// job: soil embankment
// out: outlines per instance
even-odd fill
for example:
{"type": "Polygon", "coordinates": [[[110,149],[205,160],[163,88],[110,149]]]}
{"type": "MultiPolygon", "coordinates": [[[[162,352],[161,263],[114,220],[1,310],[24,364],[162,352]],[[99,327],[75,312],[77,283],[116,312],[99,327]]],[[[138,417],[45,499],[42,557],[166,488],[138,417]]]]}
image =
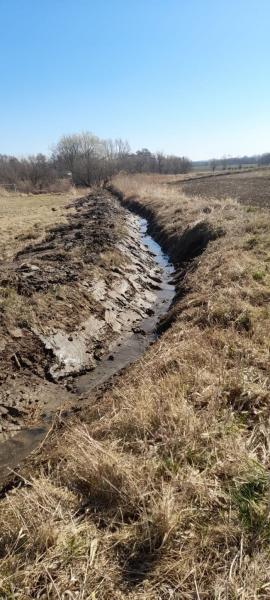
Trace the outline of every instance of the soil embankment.
{"type": "MultiPolygon", "coordinates": [[[[93,372],[99,366],[98,372],[105,370],[101,360],[106,356],[106,364],[111,366],[116,349],[120,347],[122,354],[119,363],[114,362],[114,368],[107,369],[107,377],[132,360],[132,344],[128,340],[129,348],[122,344],[132,336],[138,354],[146,347],[149,328],[154,328],[158,315],[165,310],[166,294],[161,297],[163,271],[157,262],[152,251],[143,243],[140,219],[122,207],[108,191],[95,190],[90,194],[74,202],[67,223],[56,225],[50,229],[43,240],[29,245],[22,250],[7,264],[2,264],[0,287],[5,290],[1,324],[1,358],[3,367],[0,394],[1,436],[3,440],[15,434],[22,428],[38,421],[42,413],[48,415],[61,405],[74,402],[72,395],[67,392],[66,388],[81,390],[96,385],[95,376],[88,377],[77,389],[75,377],[82,373],[93,372]],[[163,308],[156,311],[158,297],[163,308]],[[130,352],[130,361],[122,358],[130,352]]],[[[97,381],[104,380],[104,373],[97,381]]]]}
{"type": "Polygon", "coordinates": [[[123,205],[132,210],[137,212],[146,218],[149,223],[149,229],[154,237],[163,248],[165,252],[169,254],[175,265],[177,267],[194,258],[204,250],[210,240],[215,239],[223,232],[220,229],[216,230],[205,220],[200,220],[190,227],[181,232],[168,236],[158,219],[154,210],[142,203],[138,197],[125,197],[122,192],[112,186],[111,191],[122,201],[123,205]]]}

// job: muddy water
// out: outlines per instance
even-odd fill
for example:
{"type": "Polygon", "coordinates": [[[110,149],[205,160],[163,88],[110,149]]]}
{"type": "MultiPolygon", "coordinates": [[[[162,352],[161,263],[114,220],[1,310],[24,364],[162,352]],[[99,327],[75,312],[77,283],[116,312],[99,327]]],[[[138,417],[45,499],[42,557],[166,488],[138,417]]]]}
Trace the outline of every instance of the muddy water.
{"type": "MultiPolygon", "coordinates": [[[[160,268],[162,280],[156,293],[156,300],[153,306],[151,315],[141,320],[134,328],[133,333],[126,333],[113,342],[107,354],[100,361],[94,370],[74,378],[73,390],[79,396],[98,388],[107,382],[112,377],[140,357],[146,349],[157,337],[156,327],[159,321],[167,312],[174,297],[175,289],[172,281],[174,270],[168,258],[162,251],[160,247],[147,232],[147,223],[145,219],[139,218],[140,232],[140,238],[141,242],[153,256],[156,264],[160,268]]],[[[56,399],[54,410],[44,414],[42,422],[36,427],[23,430],[10,439],[0,444],[0,482],[5,480],[6,476],[41,443],[51,426],[54,415],[59,409],[59,403],[56,399]]]]}

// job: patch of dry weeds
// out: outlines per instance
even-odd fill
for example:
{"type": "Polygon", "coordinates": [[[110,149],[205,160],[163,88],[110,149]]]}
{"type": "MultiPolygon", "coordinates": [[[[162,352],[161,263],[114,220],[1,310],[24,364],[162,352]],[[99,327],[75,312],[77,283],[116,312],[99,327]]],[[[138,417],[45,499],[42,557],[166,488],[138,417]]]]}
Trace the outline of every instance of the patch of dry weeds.
{"type": "Polygon", "coordinates": [[[0,187],[0,218],[1,230],[0,253],[0,260],[8,260],[26,245],[35,240],[42,239],[49,227],[58,223],[67,223],[66,217],[67,213],[66,207],[69,201],[75,197],[82,195],[82,190],[78,190],[78,192],[41,194],[35,195],[16,192],[8,192],[4,189],[0,187]]]}

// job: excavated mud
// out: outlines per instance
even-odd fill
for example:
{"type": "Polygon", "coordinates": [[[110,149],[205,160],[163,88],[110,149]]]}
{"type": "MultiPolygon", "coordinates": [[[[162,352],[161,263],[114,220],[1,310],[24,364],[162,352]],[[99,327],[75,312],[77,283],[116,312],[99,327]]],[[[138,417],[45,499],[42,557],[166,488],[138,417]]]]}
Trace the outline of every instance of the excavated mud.
{"type": "Polygon", "coordinates": [[[16,437],[26,453],[23,440],[31,440],[31,435],[22,432],[33,427],[35,439],[43,435],[48,426],[36,427],[42,420],[47,422],[60,406],[69,409],[78,401],[67,389],[80,393],[98,386],[140,355],[153,338],[157,319],[166,312],[172,299],[174,289],[169,280],[172,271],[159,249],[146,234],[146,223],[126,209],[107,191],[96,190],[91,194],[72,203],[66,224],[57,225],[48,231],[45,239],[27,246],[8,264],[0,264],[0,287],[8,291],[7,298],[15,299],[14,306],[24,307],[10,322],[10,313],[2,311],[0,321],[0,345],[2,369],[0,376],[0,440],[8,440],[15,435],[13,445],[6,441],[7,447],[16,448],[16,437]]]}
{"type": "Polygon", "coordinates": [[[51,351],[54,357],[49,372],[54,380],[79,373],[83,370],[95,368],[97,362],[105,351],[119,335],[131,331],[133,327],[149,314],[153,314],[153,306],[156,300],[156,293],[160,288],[162,280],[161,271],[148,249],[140,242],[139,218],[126,212],[125,217],[126,231],[122,238],[116,242],[114,248],[122,258],[118,266],[111,266],[109,275],[105,271],[104,278],[100,273],[89,280],[85,279],[82,283],[85,289],[89,292],[95,303],[92,310],[92,314],[74,330],[66,332],[58,328],[41,337],[46,349],[51,351]]]}

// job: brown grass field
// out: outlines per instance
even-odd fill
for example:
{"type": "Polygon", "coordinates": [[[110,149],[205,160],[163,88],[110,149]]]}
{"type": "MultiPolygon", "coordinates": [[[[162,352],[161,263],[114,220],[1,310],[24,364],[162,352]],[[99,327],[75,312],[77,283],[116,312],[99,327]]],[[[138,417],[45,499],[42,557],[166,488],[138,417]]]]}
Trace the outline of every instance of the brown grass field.
{"type": "MultiPolygon", "coordinates": [[[[95,403],[91,396],[84,420],[61,430],[36,455],[32,473],[26,465],[23,471],[27,485],[13,491],[0,503],[1,533],[0,596],[25,600],[35,598],[95,600],[237,600],[266,599],[270,597],[269,543],[270,537],[269,423],[270,257],[270,223],[267,209],[254,206],[255,186],[248,202],[248,183],[245,184],[245,205],[226,195],[202,193],[203,180],[196,183],[198,195],[188,195],[182,187],[151,176],[118,176],[113,183],[128,201],[135,198],[137,205],[152,218],[152,230],[180,263],[183,248],[187,259],[192,250],[192,240],[202,232],[209,232],[209,242],[193,261],[182,268],[178,281],[178,298],[171,315],[171,326],[138,362],[132,367],[95,403]]],[[[261,183],[258,178],[258,197],[262,206],[261,183]]]]}
{"type": "Polygon", "coordinates": [[[7,260],[26,245],[33,241],[43,237],[48,228],[56,223],[66,222],[66,212],[65,208],[69,199],[83,195],[82,190],[74,191],[56,194],[40,194],[36,195],[13,192],[9,192],[0,187],[0,219],[1,229],[0,252],[0,260],[7,260]]]}

